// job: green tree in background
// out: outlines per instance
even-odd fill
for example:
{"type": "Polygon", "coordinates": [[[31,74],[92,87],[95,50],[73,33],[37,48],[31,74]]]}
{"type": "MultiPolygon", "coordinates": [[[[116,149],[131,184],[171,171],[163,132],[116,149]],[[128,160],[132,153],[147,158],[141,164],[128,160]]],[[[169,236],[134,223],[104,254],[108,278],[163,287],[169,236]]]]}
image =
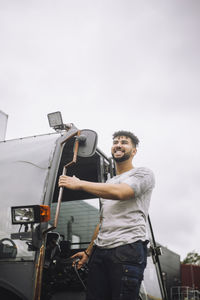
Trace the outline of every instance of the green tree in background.
{"type": "Polygon", "coordinates": [[[193,250],[193,251],[188,253],[186,257],[183,261],[182,263],[185,264],[189,264],[200,265],[200,255],[196,252],[193,250]]]}

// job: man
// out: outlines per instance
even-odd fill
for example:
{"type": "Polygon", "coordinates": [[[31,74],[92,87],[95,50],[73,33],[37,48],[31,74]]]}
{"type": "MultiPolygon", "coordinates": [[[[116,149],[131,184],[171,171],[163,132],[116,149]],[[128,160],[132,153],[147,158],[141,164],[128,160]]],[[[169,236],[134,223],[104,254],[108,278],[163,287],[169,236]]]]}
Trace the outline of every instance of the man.
{"type": "Polygon", "coordinates": [[[59,185],[74,190],[82,190],[93,194],[101,198],[101,212],[100,223],[97,227],[91,242],[86,251],[75,254],[72,258],[79,258],[78,269],[90,258],[89,263],[89,270],[86,300],[134,300],[138,299],[140,285],[143,278],[143,273],[146,266],[147,254],[146,224],[150,199],[154,184],[154,177],[152,172],[146,168],[133,168],[132,160],[136,153],[139,140],[133,133],[125,131],[119,131],[114,133],[111,151],[116,167],[116,176],[110,179],[105,183],[96,183],[81,180],[75,177],[61,176],[59,180],[59,185]]]}

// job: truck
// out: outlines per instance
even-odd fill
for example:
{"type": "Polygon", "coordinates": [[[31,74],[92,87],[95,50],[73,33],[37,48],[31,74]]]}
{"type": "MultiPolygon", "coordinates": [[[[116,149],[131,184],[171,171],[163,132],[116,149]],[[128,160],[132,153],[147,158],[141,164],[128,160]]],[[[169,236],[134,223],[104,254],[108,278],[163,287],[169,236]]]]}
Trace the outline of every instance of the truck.
{"type": "MultiPolygon", "coordinates": [[[[88,264],[78,270],[72,263],[71,256],[79,251],[85,250],[90,242],[95,228],[99,221],[99,199],[94,195],[81,191],[75,191],[58,187],[58,179],[61,174],[74,175],[81,179],[96,182],[104,182],[115,174],[114,162],[97,147],[97,133],[90,129],[79,129],[73,124],[64,124],[60,112],[48,114],[50,127],[55,128],[55,132],[33,136],[2,141],[0,143],[0,199],[1,203],[0,218],[0,300],[7,300],[81,300],[85,299],[85,292],[87,285],[88,264]]],[[[159,259],[160,249],[157,245],[154,236],[149,216],[147,223],[149,237],[148,260],[140,290],[140,300],[161,299],[168,299],[162,275],[159,259]]]]}

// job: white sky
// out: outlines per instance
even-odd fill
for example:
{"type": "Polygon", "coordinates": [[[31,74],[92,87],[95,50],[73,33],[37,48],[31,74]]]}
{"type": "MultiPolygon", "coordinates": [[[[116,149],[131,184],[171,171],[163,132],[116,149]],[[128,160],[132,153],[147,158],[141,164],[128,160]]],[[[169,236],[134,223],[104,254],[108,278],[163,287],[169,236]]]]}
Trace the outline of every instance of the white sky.
{"type": "Polygon", "coordinates": [[[199,40],[200,18],[200,0],[194,0],[151,0],[112,0],[83,0],[43,0],[37,1],[17,0],[0,0],[0,109],[9,115],[7,139],[50,132],[46,115],[50,112],[60,110],[66,123],[72,122],[79,128],[88,128],[96,130],[99,136],[98,146],[110,156],[111,135],[114,131],[122,129],[133,131],[141,141],[135,161],[135,166],[147,166],[154,171],[157,184],[153,194],[150,212],[156,239],[165,246],[179,254],[184,258],[189,251],[195,250],[200,252],[199,230],[200,226],[200,162],[199,155],[200,151],[199,130],[200,90],[199,86],[200,70],[200,44],[199,40]]]}

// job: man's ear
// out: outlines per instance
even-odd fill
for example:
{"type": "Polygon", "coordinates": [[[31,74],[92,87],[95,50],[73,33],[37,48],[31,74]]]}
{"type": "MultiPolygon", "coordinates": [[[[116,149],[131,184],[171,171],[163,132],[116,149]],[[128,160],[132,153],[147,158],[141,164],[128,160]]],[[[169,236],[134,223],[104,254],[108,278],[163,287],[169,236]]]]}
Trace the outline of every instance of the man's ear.
{"type": "Polygon", "coordinates": [[[136,146],[134,149],[133,147],[132,156],[134,157],[136,155],[137,151],[136,146]]]}

